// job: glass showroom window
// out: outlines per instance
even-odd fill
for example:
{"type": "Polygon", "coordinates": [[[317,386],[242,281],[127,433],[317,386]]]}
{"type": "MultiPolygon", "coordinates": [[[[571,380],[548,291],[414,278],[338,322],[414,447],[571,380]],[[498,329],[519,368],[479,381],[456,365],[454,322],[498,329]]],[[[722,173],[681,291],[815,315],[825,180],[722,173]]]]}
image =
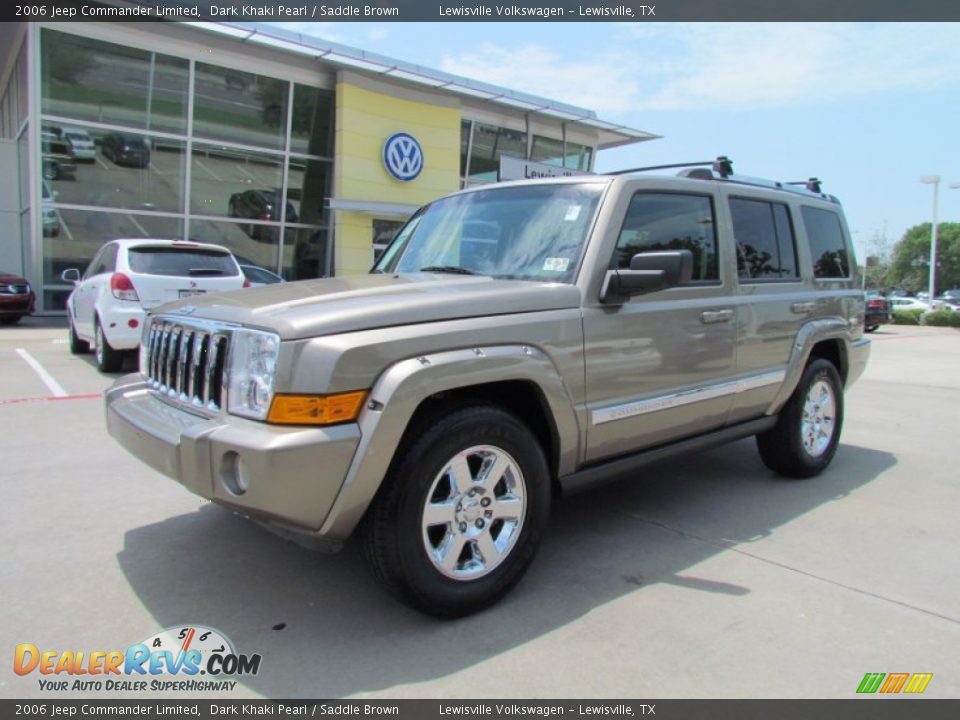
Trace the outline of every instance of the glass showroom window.
{"type": "Polygon", "coordinates": [[[591,147],[567,141],[565,144],[566,150],[565,160],[563,166],[567,168],[585,171],[589,171],[591,166],[591,158],[593,150],[591,147]]]}
{"type": "Polygon", "coordinates": [[[470,183],[493,182],[497,181],[501,154],[523,159],[527,158],[527,137],[525,132],[473,122],[473,138],[468,179],[470,183]]]}
{"type": "Polygon", "coordinates": [[[296,280],[323,277],[327,277],[333,273],[328,266],[328,244],[330,235],[328,228],[288,227],[285,232],[281,273],[287,280],[296,280]]]}
{"type": "Polygon", "coordinates": [[[281,218],[281,205],[283,164],[282,155],[260,153],[223,146],[194,143],[191,161],[191,187],[190,212],[200,215],[242,218],[253,223],[268,222],[279,222],[281,218]]]}
{"type": "Polygon", "coordinates": [[[134,132],[106,130],[78,123],[74,124],[58,123],[48,119],[42,125],[43,172],[59,203],[77,205],[182,213],[184,209],[185,145],[183,140],[148,135],[134,132]]]}
{"type": "Polygon", "coordinates": [[[240,263],[262,267],[273,271],[278,265],[280,227],[276,226],[259,226],[253,229],[245,223],[191,219],[190,226],[190,236],[192,240],[200,242],[218,244],[226,247],[234,253],[240,263]]]}
{"type": "MultiPolygon", "coordinates": [[[[76,268],[82,272],[103,244],[116,238],[181,238],[183,234],[183,223],[180,219],[127,212],[87,211],[61,208],[53,211],[54,215],[49,219],[44,214],[44,226],[58,222],[61,227],[44,240],[43,281],[45,285],[62,285],[61,274],[65,269],[76,268]]],[[[51,306],[46,309],[62,309],[63,305],[51,306]]]]}
{"type": "Polygon", "coordinates": [[[41,37],[42,110],[44,114],[108,124],[183,134],[186,130],[186,116],[189,64],[187,60],[140,49],[43,29],[41,37]]]}
{"type": "Polygon", "coordinates": [[[193,131],[195,136],[250,146],[281,150],[285,147],[289,93],[289,82],[269,77],[203,63],[196,63],[195,78],[193,131]]]}
{"type": "Polygon", "coordinates": [[[333,157],[334,93],[329,90],[295,84],[294,89],[293,111],[291,121],[290,152],[330,158],[333,157]]]}
{"type": "Polygon", "coordinates": [[[557,166],[563,166],[564,156],[564,142],[561,140],[534,135],[531,153],[531,160],[557,166]]]}

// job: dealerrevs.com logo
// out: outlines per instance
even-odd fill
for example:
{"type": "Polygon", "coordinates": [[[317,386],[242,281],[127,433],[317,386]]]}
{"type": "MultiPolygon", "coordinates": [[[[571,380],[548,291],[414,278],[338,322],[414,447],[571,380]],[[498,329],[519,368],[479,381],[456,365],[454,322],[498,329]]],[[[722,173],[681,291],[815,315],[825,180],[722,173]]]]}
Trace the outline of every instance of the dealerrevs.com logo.
{"type": "Polygon", "coordinates": [[[95,650],[87,651],[43,649],[32,643],[23,643],[16,646],[14,656],[14,672],[22,677],[37,673],[39,686],[42,691],[114,691],[118,692],[165,691],[214,691],[233,690],[237,682],[233,677],[256,675],[260,670],[261,654],[238,654],[229,639],[217,630],[199,624],[170,627],[122,650],[95,650]]]}

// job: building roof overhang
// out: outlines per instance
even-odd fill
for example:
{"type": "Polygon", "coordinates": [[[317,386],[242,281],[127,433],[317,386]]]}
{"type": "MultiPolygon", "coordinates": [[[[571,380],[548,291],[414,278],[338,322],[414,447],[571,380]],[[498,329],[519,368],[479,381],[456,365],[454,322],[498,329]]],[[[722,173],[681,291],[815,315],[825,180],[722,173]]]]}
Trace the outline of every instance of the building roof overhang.
{"type": "Polygon", "coordinates": [[[309,35],[293,32],[267,23],[220,22],[199,21],[182,23],[191,27],[229,37],[244,43],[249,43],[313,58],[339,67],[362,71],[387,79],[400,80],[467,98],[519,110],[590,129],[598,133],[598,149],[604,149],[656,139],[661,136],[613,122],[600,120],[594,111],[410,63],[309,35]]]}

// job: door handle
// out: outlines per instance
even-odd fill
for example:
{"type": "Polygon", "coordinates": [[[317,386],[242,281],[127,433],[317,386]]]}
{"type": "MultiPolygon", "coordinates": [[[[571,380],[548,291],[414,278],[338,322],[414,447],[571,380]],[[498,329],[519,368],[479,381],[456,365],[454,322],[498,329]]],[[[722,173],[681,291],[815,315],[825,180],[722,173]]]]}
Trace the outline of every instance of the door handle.
{"type": "Polygon", "coordinates": [[[734,315],[734,311],[731,309],[723,309],[725,310],[707,311],[702,312],[700,316],[701,322],[705,324],[711,324],[727,322],[733,319],[734,315]]]}
{"type": "Polygon", "coordinates": [[[815,307],[815,302],[796,302],[791,305],[790,310],[795,314],[807,314],[813,311],[815,307]]]}

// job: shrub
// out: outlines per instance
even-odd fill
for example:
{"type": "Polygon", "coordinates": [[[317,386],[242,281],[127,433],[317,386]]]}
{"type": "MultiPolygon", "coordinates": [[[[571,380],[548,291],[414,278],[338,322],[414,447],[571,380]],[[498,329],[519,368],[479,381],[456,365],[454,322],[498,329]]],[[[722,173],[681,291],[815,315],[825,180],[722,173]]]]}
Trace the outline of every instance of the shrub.
{"type": "Polygon", "coordinates": [[[923,313],[919,319],[919,324],[927,326],[952,327],[960,328],[960,312],[956,312],[947,310],[941,310],[939,311],[930,311],[923,313]]]}
{"type": "Polygon", "coordinates": [[[907,310],[894,310],[894,324],[901,325],[920,325],[920,318],[926,311],[919,309],[911,309],[907,310]]]}

